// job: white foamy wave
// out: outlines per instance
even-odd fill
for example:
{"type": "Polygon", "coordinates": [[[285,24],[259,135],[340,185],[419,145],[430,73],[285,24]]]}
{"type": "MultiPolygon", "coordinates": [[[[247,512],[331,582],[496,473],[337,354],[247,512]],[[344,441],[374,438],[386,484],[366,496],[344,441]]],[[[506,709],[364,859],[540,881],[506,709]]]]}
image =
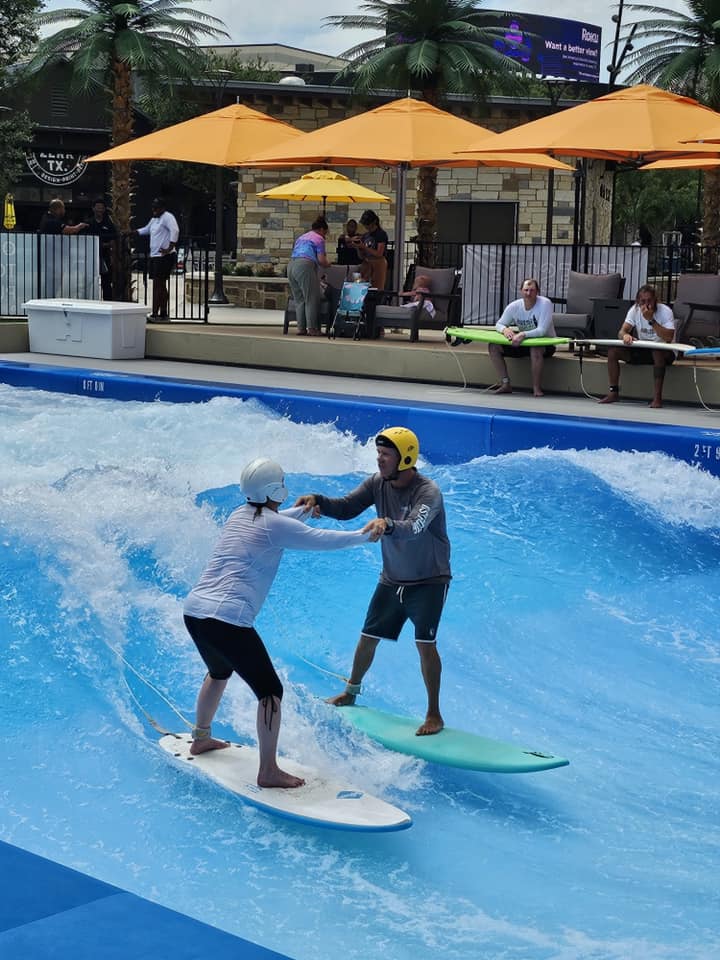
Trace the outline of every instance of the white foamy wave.
{"type": "Polygon", "coordinates": [[[621,452],[606,448],[598,450],[552,450],[547,447],[503,455],[505,459],[554,460],[558,462],[566,461],[595,475],[615,491],[635,504],[648,508],[661,515],[664,521],[676,525],[686,524],[700,530],[712,530],[720,527],[720,479],[696,467],[659,452],[621,452]]]}
{"type": "Polygon", "coordinates": [[[280,462],[288,474],[311,471],[325,476],[371,471],[376,467],[373,438],[356,438],[352,433],[338,430],[332,423],[308,424],[296,423],[269,410],[258,401],[220,397],[201,403],[143,403],[99,400],[37,391],[20,391],[0,385],[0,413],[13,423],[13,433],[0,466],[0,482],[3,486],[20,476],[29,482],[57,482],[75,469],[109,468],[129,465],[148,476],[164,477],[176,483],[176,490],[187,490],[189,483],[194,491],[236,483],[244,465],[257,456],[267,456],[280,462]]]}

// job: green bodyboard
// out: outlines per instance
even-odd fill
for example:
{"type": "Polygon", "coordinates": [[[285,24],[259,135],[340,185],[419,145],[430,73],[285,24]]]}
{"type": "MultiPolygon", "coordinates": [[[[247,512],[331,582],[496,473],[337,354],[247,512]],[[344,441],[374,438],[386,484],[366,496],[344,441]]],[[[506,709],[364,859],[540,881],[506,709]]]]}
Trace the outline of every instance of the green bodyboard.
{"type": "Polygon", "coordinates": [[[542,752],[524,749],[515,745],[493,740],[447,727],[437,734],[428,736],[417,736],[415,732],[423,721],[389,714],[369,707],[355,706],[337,707],[343,718],[347,720],[357,729],[389,749],[434,763],[471,770],[498,773],[526,773],[546,770],[568,765],[569,760],[542,752]]]}
{"type": "MultiPolygon", "coordinates": [[[[448,327],[445,331],[447,336],[463,339],[506,346],[510,345],[506,337],[496,329],[475,329],[471,327],[448,327]]],[[[539,338],[529,338],[521,345],[526,346],[555,346],[569,343],[571,338],[563,337],[543,337],[539,338]]]]}

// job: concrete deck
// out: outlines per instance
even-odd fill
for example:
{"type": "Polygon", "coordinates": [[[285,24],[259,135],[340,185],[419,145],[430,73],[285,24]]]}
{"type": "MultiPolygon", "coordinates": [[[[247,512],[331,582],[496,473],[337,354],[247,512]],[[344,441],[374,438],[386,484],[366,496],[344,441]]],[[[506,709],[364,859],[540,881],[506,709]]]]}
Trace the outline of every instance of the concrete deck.
{"type": "Polygon", "coordinates": [[[467,406],[656,424],[660,423],[717,429],[720,425],[720,363],[679,360],[667,371],[664,408],[654,411],[646,405],[652,390],[652,371],[647,367],[622,367],[621,401],[610,406],[600,405],[594,400],[607,392],[607,365],[604,357],[587,356],[581,361],[562,346],[545,365],[544,380],[545,398],[532,398],[527,360],[508,360],[514,393],[500,397],[486,390],[496,379],[484,344],[475,343],[450,347],[441,332],[422,332],[419,343],[409,343],[407,330],[375,341],[333,340],[294,336],[294,329],[282,336],[282,311],[259,311],[223,306],[210,309],[210,324],[147,324],[145,360],[102,360],[28,353],[27,326],[25,322],[0,324],[0,359],[6,360],[131,373],[140,376],[158,376],[246,386],[283,388],[347,395],[467,406]],[[698,396],[698,388],[703,402],[714,410],[704,409],[698,396]]]}

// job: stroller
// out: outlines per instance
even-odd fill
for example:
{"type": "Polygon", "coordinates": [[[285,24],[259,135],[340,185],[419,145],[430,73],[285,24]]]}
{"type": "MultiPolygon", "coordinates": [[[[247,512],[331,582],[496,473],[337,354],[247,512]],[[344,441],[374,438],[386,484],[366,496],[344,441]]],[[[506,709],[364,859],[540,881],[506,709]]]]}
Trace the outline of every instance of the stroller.
{"type": "Polygon", "coordinates": [[[368,320],[365,306],[365,302],[370,286],[369,282],[352,282],[348,281],[343,283],[339,304],[332,323],[328,330],[328,337],[333,338],[339,337],[350,338],[357,340],[370,336],[368,320]]]}

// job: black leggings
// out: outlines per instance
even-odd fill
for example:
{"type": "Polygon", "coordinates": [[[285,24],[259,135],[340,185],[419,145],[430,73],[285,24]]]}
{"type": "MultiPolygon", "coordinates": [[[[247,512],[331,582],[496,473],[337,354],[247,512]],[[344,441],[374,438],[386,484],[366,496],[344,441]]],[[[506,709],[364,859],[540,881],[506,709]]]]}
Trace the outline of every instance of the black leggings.
{"type": "Polygon", "coordinates": [[[250,687],[259,701],[270,695],[282,699],[283,687],[260,636],[254,628],[238,626],[211,618],[201,619],[185,615],[184,622],[208,670],[210,677],[214,679],[228,679],[234,670],[250,687]]]}

